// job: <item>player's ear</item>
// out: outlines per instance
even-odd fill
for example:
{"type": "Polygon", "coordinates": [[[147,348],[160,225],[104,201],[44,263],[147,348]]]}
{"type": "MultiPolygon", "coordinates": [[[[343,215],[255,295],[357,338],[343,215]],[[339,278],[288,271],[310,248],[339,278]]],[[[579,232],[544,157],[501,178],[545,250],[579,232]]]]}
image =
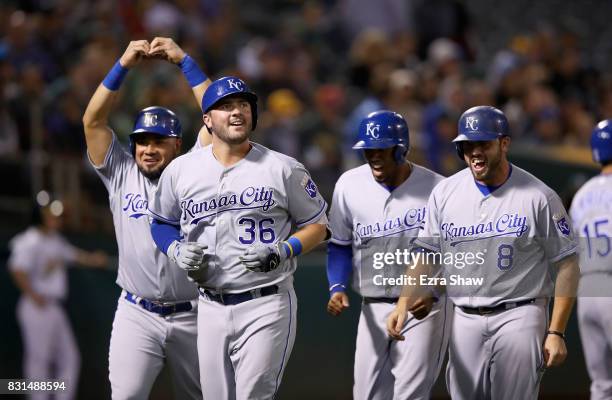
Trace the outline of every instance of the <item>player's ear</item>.
{"type": "Polygon", "coordinates": [[[175,144],[175,151],[176,149],[177,153],[181,151],[180,150],[182,145],[182,140],[181,138],[177,138],[175,144]]]}
{"type": "Polygon", "coordinates": [[[501,139],[501,146],[502,150],[504,153],[508,153],[510,144],[511,142],[511,138],[508,136],[503,136],[501,139]]]}
{"type": "Polygon", "coordinates": [[[205,113],[204,115],[203,113],[203,122],[206,127],[208,131],[208,132],[212,134],[211,118],[210,117],[209,113],[205,113]]]}

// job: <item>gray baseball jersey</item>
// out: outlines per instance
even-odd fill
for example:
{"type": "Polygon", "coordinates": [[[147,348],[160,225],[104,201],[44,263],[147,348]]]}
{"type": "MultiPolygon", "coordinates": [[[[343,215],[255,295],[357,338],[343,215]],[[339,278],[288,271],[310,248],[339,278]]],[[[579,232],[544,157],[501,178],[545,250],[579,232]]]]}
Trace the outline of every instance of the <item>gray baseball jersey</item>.
{"type": "Polygon", "coordinates": [[[405,181],[391,192],[375,181],[369,164],[345,172],[336,183],[330,214],[330,225],[333,243],[352,246],[353,260],[352,286],[355,291],[367,299],[362,303],[356,341],[353,395],[354,399],[431,398],[431,390],[441,368],[448,341],[451,305],[444,295],[424,320],[408,319],[401,332],[410,338],[405,341],[394,341],[390,343],[386,328],[386,320],[395,308],[395,304],[377,301],[371,298],[399,298],[402,286],[389,279],[397,278],[405,273],[406,266],[402,264],[387,264],[380,268],[375,267],[374,254],[395,253],[397,249],[412,251],[412,239],[416,238],[424,223],[428,198],[433,188],[443,177],[423,167],[412,164],[412,172],[405,181]]]}
{"type": "Polygon", "coordinates": [[[155,301],[172,303],[189,301],[197,298],[197,287],[189,281],[185,272],[170,262],[166,256],[157,249],[150,232],[150,221],[147,209],[156,185],[140,173],[135,160],[125,151],[114,134],[102,166],[94,167],[108,190],[110,207],[112,211],[119,253],[119,267],[117,284],[124,289],[119,299],[112,329],[109,352],[109,376],[113,399],[149,397],[155,380],[167,361],[175,382],[176,398],[194,399],[201,398],[197,355],[193,350],[197,344],[197,314],[195,309],[187,312],[180,312],[165,316],[158,315],[126,300],[126,290],[139,297],[155,301]]]}
{"type": "Polygon", "coordinates": [[[374,253],[392,253],[397,249],[411,249],[411,238],[416,238],[425,221],[427,200],[433,188],[444,177],[415,164],[409,178],[394,190],[390,192],[374,180],[369,165],[365,164],[343,174],[336,183],[330,215],[330,227],[332,231],[332,242],[341,245],[352,245],[353,253],[353,263],[352,286],[355,291],[365,297],[399,297],[402,285],[389,284],[390,280],[381,280],[380,278],[396,278],[405,273],[405,265],[387,265],[381,268],[374,268],[374,253]]]}
{"type": "Polygon", "coordinates": [[[580,259],[581,275],[577,312],[580,331],[585,359],[591,381],[591,399],[603,399],[612,397],[612,372],[610,368],[612,357],[609,350],[612,346],[612,251],[610,239],[612,235],[612,174],[601,175],[592,178],[575,194],[570,211],[575,231],[580,240],[580,259]]]}
{"type": "Polygon", "coordinates": [[[502,302],[521,300],[552,295],[554,285],[552,264],[575,252],[577,247],[569,223],[569,218],[557,194],[539,180],[521,168],[512,165],[511,175],[503,186],[486,196],[477,188],[469,167],[446,179],[436,186],[429,199],[424,230],[420,232],[417,243],[430,250],[443,252],[444,260],[447,293],[456,305],[473,307],[484,306],[494,306],[502,302]],[[458,269],[457,262],[460,253],[463,258],[472,253],[470,264],[458,269]],[[456,279],[456,275],[465,278],[483,279],[471,281],[469,285],[456,279]]]}
{"type": "Polygon", "coordinates": [[[167,302],[174,302],[190,300],[197,297],[197,290],[194,284],[188,280],[186,273],[171,263],[166,256],[158,250],[151,236],[149,216],[147,210],[149,201],[157,185],[141,174],[134,159],[123,148],[113,133],[113,139],[102,165],[94,168],[108,190],[110,207],[112,212],[119,253],[119,267],[117,284],[124,289],[142,298],[167,302]]]}
{"type": "Polygon", "coordinates": [[[612,236],[612,175],[597,175],[584,184],[576,194],[572,202],[570,213],[576,235],[580,238],[580,266],[582,274],[586,275],[601,272],[612,274],[612,250],[610,240],[612,236]]]}
{"type": "Polygon", "coordinates": [[[154,217],[171,224],[180,225],[185,241],[199,242],[208,246],[208,252],[215,254],[212,264],[199,282],[204,287],[229,293],[242,292],[290,280],[296,266],[296,258],[290,259],[270,273],[254,273],[245,269],[238,257],[253,243],[269,244],[284,240],[290,235],[293,224],[299,228],[324,218],[326,204],[308,173],[302,165],[292,158],[270,150],[253,142],[250,152],[239,162],[226,168],[215,159],[211,146],[183,155],[171,163],[162,174],[154,199],[149,207],[154,217]]]}

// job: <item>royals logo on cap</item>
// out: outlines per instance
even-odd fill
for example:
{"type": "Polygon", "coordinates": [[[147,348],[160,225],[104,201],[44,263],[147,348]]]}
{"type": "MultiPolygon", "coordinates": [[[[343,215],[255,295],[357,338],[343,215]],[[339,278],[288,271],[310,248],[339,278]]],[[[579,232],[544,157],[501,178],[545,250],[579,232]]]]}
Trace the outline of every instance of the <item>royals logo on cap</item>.
{"type": "Polygon", "coordinates": [[[466,124],[465,128],[468,128],[472,130],[477,130],[478,128],[478,120],[476,117],[472,116],[468,116],[466,119],[466,124]]]}
{"type": "Polygon", "coordinates": [[[367,136],[371,136],[372,138],[377,139],[379,138],[380,126],[379,124],[375,124],[374,122],[368,122],[366,128],[366,134],[367,136]]]}
{"type": "Polygon", "coordinates": [[[244,82],[238,79],[228,79],[227,81],[229,88],[230,89],[234,89],[238,91],[242,91],[243,89],[244,82]]]}

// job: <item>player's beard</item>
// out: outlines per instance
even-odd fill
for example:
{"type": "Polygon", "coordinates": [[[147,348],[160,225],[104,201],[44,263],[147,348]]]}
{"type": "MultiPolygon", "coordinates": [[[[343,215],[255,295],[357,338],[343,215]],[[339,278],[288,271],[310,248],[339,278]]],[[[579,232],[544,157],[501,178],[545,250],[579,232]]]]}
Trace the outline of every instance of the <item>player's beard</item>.
{"type": "Polygon", "coordinates": [[[485,182],[493,180],[495,177],[495,175],[501,167],[502,153],[501,147],[501,143],[499,143],[495,153],[488,155],[484,154],[485,160],[485,165],[483,169],[479,171],[475,170],[472,164],[472,160],[470,158],[470,168],[472,173],[474,177],[477,181],[485,182]]]}
{"type": "Polygon", "coordinates": [[[148,179],[152,181],[158,180],[163,171],[170,161],[165,161],[160,164],[148,169],[143,166],[139,163],[137,163],[138,168],[139,170],[142,174],[144,176],[148,179]]]}
{"type": "Polygon", "coordinates": [[[230,145],[238,145],[243,143],[249,139],[250,133],[252,129],[252,124],[247,122],[243,129],[239,130],[235,129],[231,126],[222,126],[213,127],[213,133],[219,137],[222,141],[230,145]]]}

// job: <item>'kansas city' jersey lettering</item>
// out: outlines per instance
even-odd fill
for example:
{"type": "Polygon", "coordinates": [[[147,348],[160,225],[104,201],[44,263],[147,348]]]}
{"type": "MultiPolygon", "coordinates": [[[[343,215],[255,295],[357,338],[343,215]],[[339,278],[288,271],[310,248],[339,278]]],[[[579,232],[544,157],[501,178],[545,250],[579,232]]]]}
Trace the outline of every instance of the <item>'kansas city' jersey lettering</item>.
{"type": "Polygon", "coordinates": [[[354,232],[357,235],[362,238],[371,237],[377,235],[381,237],[394,235],[409,230],[418,230],[424,221],[426,207],[409,209],[403,214],[383,221],[379,221],[372,223],[363,223],[359,221],[356,221],[354,232]]]}
{"type": "Polygon", "coordinates": [[[147,216],[148,205],[148,201],[142,194],[138,193],[127,193],[124,197],[124,207],[121,209],[131,218],[135,218],[137,219],[143,216],[147,216]]]}
{"type": "Polygon", "coordinates": [[[471,254],[483,256],[484,263],[475,263],[461,268],[446,264],[444,270],[446,276],[459,273],[462,278],[482,279],[483,285],[447,285],[447,292],[454,300],[455,304],[462,306],[493,306],[502,301],[512,301],[553,295],[552,264],[576,251],[576,243],[569,227],[569,219],[559,197],[547,186],[532,175],[513,165],[511,175],[506,182],[492,193],[485,195],[478,189],[471,173],[467,168],[444,180],[433,191],[428,202],[428,212],[424,229],[419,233],[418,244],[430,250],[447,254],[471,254]]]}
{"type": "Polygon", "coordinates": [[[181,220],[185,221],[190,220],[190,224],[195,225],[203,219],[212,217],[218,213],[243,209],[260,209],[263,211],[267,211],[277,203],[273,198],[274,189],[269,187],[261,187],[257,188],[250,186],[245,189],[239,194],[232,193],[224,194],[218,197],[214,197],[201,201],[195,201],[191,199],[182,200],[180,204],[181,210],[183,211],[181,220]]]}
{"type": "Polygon", "coordinates": [[[330,225],[332,232],[332,242],[341,245],[351,245],[353,250],[353,263],[352,286],[356,292],[366,297],[399,297],[401,289],[400,285],[375,285],[374,280],[375,274],[388,278],[397,277],[405,272],[405,265],[390,265],[380,269],[374,268],[374,253],[392,253],[399,249],[411,249],[411,242],[423,227],[427,213],[427,200],[433,188],[443,177],[425,168],[412,164],[413,169],[409,178],[394,190],[390,192],[374,180],[369,165],[365,164],[342,174],[335,187],[330,215],[330,225]]]}
{"type": "Polygon", "coordinates": [[[522,216],[518,213],[510,214],[506,213],[495,219],[496,220],[465,226],[458,226],[453,222],[443,222],[440,227],[443,233],[443,241],[450,241],[450,245],[453,246],[463,242],[481,240],[493,237],[508,236],[515,236],[519,237],[529,229],[527,222],[527,218],[522,216]]]}
{"type": "Polygon", "coordinates": [[[249,246],[258,243],[269,244],[284,240],[291,234],[292,230],[325,219],[326,204],[308,173],[302,165],[292,158],[270,150],[253,142],[250,152],[239,162],[226,168],[217,161],[210,146],[180,157],[171,163],[162,175],[154,200],[150,204],[150,212],[157,219],[170,223],[180,225],[186,241],[199,242],[208,246],[207,252],[213,254],[212,266],[205,272],[199,282],[203,287],[228,292],[241,292],[289,280],[296,267],[296,258],[288,260],[276,270],[269,273],[256,273],[248,271],[240,262],[239,258],[249,246]]]}
{"type": "Polygon", "coordinates": [[[141,174],[133,158],[122,147],[114,134],[103,164],[95,169],[108,191],[110,207],[112,213],[119,253],[119,266],[117,284],[124,289],[140,297],[169,302],[190,300],[197,297],[196,285],[189,281],[185,272],[171,263],[165,255],[158,250],[151,236],[148,209],[149,199],[155,189],[155,184],[141,174]]]}

